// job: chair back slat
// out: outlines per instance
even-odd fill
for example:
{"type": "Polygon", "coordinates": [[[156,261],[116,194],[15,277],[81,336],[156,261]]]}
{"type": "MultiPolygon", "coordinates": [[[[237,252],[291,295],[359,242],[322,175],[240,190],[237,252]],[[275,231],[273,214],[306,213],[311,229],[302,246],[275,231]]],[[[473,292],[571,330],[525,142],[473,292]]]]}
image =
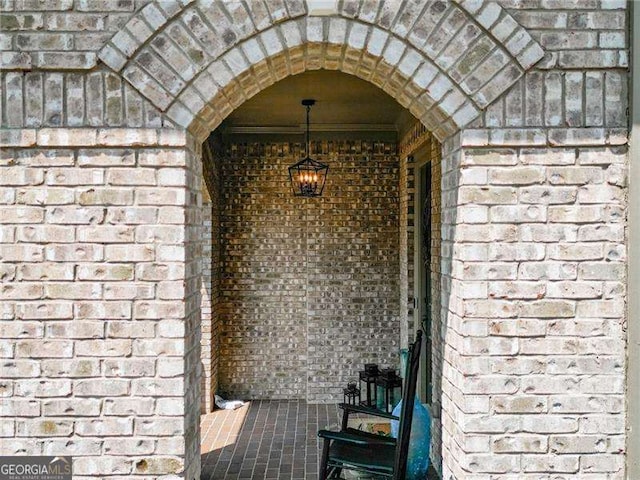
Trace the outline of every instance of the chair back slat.
{"type": "Polygon", "coordinates": [[[393,480],[404,480],[406,475],[408,451],[414,407],[418,371],[420,360],[420,353],[422,341],[422,331],[419,330],[416,335],[416,339],[409,349],[403,387],[402,405],[399,420],[399,430],[395,454],[395,459],[393,480]]]}

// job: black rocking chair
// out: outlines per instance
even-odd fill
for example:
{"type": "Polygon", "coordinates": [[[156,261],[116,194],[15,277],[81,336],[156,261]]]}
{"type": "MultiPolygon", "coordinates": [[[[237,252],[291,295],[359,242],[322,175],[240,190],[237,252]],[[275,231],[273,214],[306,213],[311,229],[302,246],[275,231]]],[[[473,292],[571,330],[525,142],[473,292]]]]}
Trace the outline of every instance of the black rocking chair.
{"type": "Polygon", "coordinates": [[[324,439],[324,443],[319,475],[319,479],[339,478],[343,469],[362,472],[396,480],[404,480],[406,475],[408,447],[410,436],[422,339],[422,332],[418,330],[415,342],[410,346],[403,389],[403,402],[399,418],[393,415],[374,409],[355,405],[339,404],[343,410],[342,429],[339,433],[321,429],[317,435],[324,439]],[[349,412],[366,414],[389,419],[399,420],[399,433],[397,439],[353,429],[347,427],[349,412]]]}

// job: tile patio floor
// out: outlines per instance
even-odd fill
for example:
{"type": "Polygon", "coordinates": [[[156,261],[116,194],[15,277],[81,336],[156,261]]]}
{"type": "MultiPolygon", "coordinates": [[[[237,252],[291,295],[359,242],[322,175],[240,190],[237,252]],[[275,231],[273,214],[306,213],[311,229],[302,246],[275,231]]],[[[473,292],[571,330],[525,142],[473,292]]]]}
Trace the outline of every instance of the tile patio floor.
{"type": "Polygon", "coordinates": [[[318,465],[322,444],[317,435],[318,430],[326,427],[339,428],[342,413],[336,405],[320,405],[294,401],[253,401],[236,410],[219,410],[201,417],[201,440],[202,480],[276,479],[281,480],[318,480],[318,465]]]}

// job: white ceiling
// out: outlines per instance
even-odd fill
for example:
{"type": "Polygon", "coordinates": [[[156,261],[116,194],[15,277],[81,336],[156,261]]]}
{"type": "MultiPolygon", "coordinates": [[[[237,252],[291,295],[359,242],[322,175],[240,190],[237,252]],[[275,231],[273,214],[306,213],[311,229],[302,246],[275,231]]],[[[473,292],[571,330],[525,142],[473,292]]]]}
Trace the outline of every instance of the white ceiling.
{"type": "Polygon", "coordinates": [[[307,98],[316,99],[316,104],[311,108],[310,122],[313,130],[331,130],[335,128],[359,125],[364,130],[396,130],[396,124],[406,110],[393,99],[376,86],[353,76],[336,71],[316,70],[288,77],[257,94],[234,111],[223,123],[223,129],[230,133],[242,131],[242,127],[260,127],[268,131],[270,126],[275,131],[282,127],[297,129],[305,123],[306,108],[301,105],[301,100],[307,98]]]}

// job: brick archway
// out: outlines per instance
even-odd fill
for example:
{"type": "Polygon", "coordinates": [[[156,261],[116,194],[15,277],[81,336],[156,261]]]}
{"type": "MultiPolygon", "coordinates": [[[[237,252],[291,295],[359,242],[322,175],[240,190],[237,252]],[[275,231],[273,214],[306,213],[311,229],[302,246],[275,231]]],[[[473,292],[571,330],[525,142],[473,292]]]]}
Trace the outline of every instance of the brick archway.
{"type": "MultiPolygon", "coordinates": [[[[269,12],[270,20],[260,21],[260,12],[244,10],[258,8],[260,4],[203,4],[196,2],[181,9],[166,10],[160,2],[153,2],[140,11],[100,52],[100,58],[124,78],[178,126],[187,129],[200,142],[236,108],[253,95],[288,76],[314,69],[340,70],[375,84],[405,107],[441,140],[445,140],[476,119],[487,106],[521,78],[525,71],[543,57],[543,49],[497,3],[490,3],[481,7],[447,2],[433,2],[417,7],[404,1],[398,13],[382,8],[368,12],[356,4],[344,3],[341,11],[329,17],[306,15],[306,5],[292,2],[285,8],[269,12]],[[146,28],[152,21],[155,29],[151,32],[146,28]]],[[[188,437],[196,444],[188,450],[198,449],[196,436],[188,437]]],[[[187,414],[198,405],[187,403],[187,414]]],[[[446,438],[445,444],[456,444],[446,438]]]]}
{"type": "Polygon", "coordinates": [[[212,4],[195,2],[184,7],[155,1],[142,8],[102,49],[99,56],[110,67],[118,72],[180,127],[188,128],[200,138],[209,134],[231,111],[260,90],[287,76],[310,69],[341,70],[374,83],[404,106],[441,140],[473,121],[483,109],[501,95],[545,54],[540,46],[498,3],[445,2],[403,3],[397,10],[382,6],[370,8],[357,2],[345,2],[329,16],[308,16],[307,8],[314,9],[298,1],[268,7],[274,11],[265,11],[261,3],[212,4]]]}
{"type": "MultiPolygon", "coordinates": [[[[208,4],[195,2],[179,9],[172,5],[168,10],[163,2],[152,2],[141,10],[100,52],[99,57],[125,79],[179,127],[188,129],[198,144],[236,108],[253,95],[288,76],[314,69],[339,70],[375,84],[405,107],[440,140],[452,139],[455,133],[473,122],[485,108],[521,78],[525,71],[543,57],[543,49],[496,3],[477,5],[448,2],[429,2],[418,6],[403,2],[399,11],[387,10],[384,6],[368,11],[354,3],[346,2],[330,17],[309,15],[304,3],[290,2],[275,11],[258,12],[259,3],[208,4]]],[[[187,476],[197,473],[193,452],[198,450],[199,438],[187,425],[194,425],[197,405],[192,396],[187,396],[186,410],[187,476]]],[[[446,438],[444,442],[449,456],[458,440],[446,438]]],[[[447,471],[456,471],[454,463],[445,466],[447,471]]],[[[449,418],[455,418],[455,412],[446,412],[449,418]]],[[[445,435],[456,434],[445,427],[445,435]]],[[[195,385],[195,378],[186,383],[195,385]]],[[[197,159],[193,165],[199,171],[197,159]]]]}

